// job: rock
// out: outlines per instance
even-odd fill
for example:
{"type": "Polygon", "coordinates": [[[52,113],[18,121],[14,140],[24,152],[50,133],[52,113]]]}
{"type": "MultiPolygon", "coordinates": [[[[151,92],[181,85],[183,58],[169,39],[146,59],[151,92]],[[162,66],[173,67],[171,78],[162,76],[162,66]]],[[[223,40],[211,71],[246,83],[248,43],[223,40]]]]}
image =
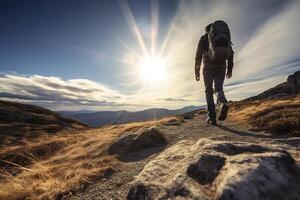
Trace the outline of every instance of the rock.
{"type": "Polygon", "coordinates": [[[107,150],[109,154],[123,154],[140,150],[151,147],[162,146],[166,145],[167,143],[165,136],[156,128],[152,127],[148,129],[144,129],[136,133],[133,133],[127,134],[121,137],[114,142],[109,146],[107,150]]]}
{"type": "Polygon", "coordinates": [[[164,125],[171,126],[179,126],[181,123],[179,120],[174,118],[175,119],[171,119],[164,123],[164,125]]]}
{"type": "Polygon", "coordinates": [[[144,130],[138,134],[138,135],[133,141],[129,148],[130,151],[137,151],[141,149],[149,147],[166,145],[167,143],[165,136],[156,128],[153,127],[151,128],[144,130]]]}
{"type": "Polygon", "coordinates": [[[291,85],[293,85],[297,84],[296,77],[293,75],[289,75],[287,79],[287,83],[291,85]]]}
{"type": "Polygon", "coordinates": [[[192,163],[187,169],[187,174],[191,177],[192,177],[199,183],[203,185],[211,183],[218,175],[220,170],[221,170],[225,163],[225,158],[221,156],[215,155],[204,155],[200,157],[200,158],[196,163],[192,163]]]}
{"type": "Polygon", "coordinates": [[[298,71],[293,74],[289,76],[288,75],[287,82],[290,87],[292,87],[293,91],[295,94],[299,92],[300,92],[300,71],[298,71]]]}
{"type": "Polygon", "coordinates": [[[200,110],[198,114],[198,115],[202,115],[207,114],[207,111],[203,109],[204,110],[200,110]]]}
{"type": "Polygon", "coordinates": [[[127,198],[128,200],[153,199],[163,199],[174,198],[177,196],[182,196],[186,197],[191,195],[191,191],[193,191],[193,197],[198,198],[205,196],[201,190],[198,186],[193,184],[187,183],[187,178],[186,169],[188,168],[189,164],[193,162],[199,153],[200,149],[198,145],[192,145],[192,141],[181,141],[165,151],[147,164],[144,168],[142,172],[137,176],[132,185],[128,194],[127,198]]]}
{"type": "Polygon", "coordinates": [[[187,114],[182,118],[187,119],[193,119],[194,117],[194,115],[190,113],[188,114],[187,114]]]}
{"type": "Polygon", "coordinates": [[[216,193],[217,199],[227,200],[232,199],[274,199],[282,200],[285,199],[300,199],[300,191],[294,178],[295,171],[294,168],[294,161],[290,155],[286,152],[268,152],[257,155],[250,156],[246,154],[240,155],[236,158],[228,160],[226,171],[222,173],[216,182],[218,186],[216,193]]]}
{"type": "Polygon", "coordinates": [[[132,141],[139,135],[135,133],[129,133],[131,134],[127,134],[123,136],[122,136],[119,138],[109,146],[107,150],[110,155],[114,154],[118,154],[127,153],[129,151],[129,147],[132,143],[132,141]]]}
{"type": "Polygon", "coordinates": [[[300,87],[300,71],[298,71],[293,74],[288,76],[287,81],[288,84],[300,87]]]}
{"type": "Polygon", "coordinates": [[[134,180],[127,196],[127,200],[148,199],[211,199],[234,200],[244,199],[247,200],[260,199],[269,200],[300,199],[299,180],[300,177],[299,168],[295,163],[292,157],[285,151],[285,147],[272,144],[256,145],[258,144],[227,141],[216,141],[208,139],[201,139],[197,142],[184,140],[172,146],[147,164],[139,175],[134,180]]]}

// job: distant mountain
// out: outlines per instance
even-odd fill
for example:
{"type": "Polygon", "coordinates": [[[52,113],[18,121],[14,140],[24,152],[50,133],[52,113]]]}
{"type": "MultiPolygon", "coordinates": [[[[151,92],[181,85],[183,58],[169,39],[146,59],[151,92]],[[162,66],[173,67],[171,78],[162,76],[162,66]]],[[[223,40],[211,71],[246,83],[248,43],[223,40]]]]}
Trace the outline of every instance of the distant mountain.
{"type": "Polygon", "coordinates": [[[120,124],[134,122],[144,121],[158,119],[165,117],[170,116],[181,114],[192,111],[202,108],[203,107],[197,106],[189,106],[180,109],[174,110],[170,110],[162,108],[154,108],[136,112],[131,112],[123,110],[121,111],[103,111],[90,113],[86,113],[72,114],[64,112],[59,112],[63,115],[79,121],[90,126],[95,127],[110,124],[120,124]]]}
{"type": "Polygon", "coordinates": [[[88,110],[73,110],[75,111],[71,110],[60,110],[62,111],[58,111],[56,112],[64,116],[68,116],[78,114],[89,113],[93,113],[96,111],[88,110]]]}

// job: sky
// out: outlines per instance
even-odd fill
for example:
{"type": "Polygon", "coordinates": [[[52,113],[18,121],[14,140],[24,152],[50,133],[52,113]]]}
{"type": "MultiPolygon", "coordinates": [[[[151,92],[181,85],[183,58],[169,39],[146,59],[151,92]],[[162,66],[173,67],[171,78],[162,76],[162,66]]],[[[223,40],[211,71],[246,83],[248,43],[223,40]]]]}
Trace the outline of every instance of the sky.
{"type": "Polygon", "coordinates": [[[205,99],[203,81],[196,82],[194,76],[194,59],[198,41],[206,25],[221,18],[227,22],[231,30],[233,46],[235,53],[233,77],[225,81],[224,90],[229,100],[238,100],[255,95],[286,80],[288,75],[300,69],[300,26],[298,22],[300,18],[300,2],[296,0],[271,0],[257,1],[245,0],[241,1],[233,0],[142,0],[88,0],[28,0],[24,1],[14,0],[1,0],[0,5],[0,99],[34,104],[54,110],[141,110],[154,107],[174,109],[192,105],[205,105],[205,99]]]}

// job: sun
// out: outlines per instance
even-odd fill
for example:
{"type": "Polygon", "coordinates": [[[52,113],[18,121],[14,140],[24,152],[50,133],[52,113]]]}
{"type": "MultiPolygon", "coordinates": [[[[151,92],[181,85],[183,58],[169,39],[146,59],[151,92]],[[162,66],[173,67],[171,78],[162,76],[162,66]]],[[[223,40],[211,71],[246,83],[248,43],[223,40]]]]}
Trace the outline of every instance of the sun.
{"type": "Polygon", "coordinates": [[[152,57],[142,61],[142,62],[140,65],[140,73],[141,77],[144,81],[151,82],[156,82],[161,81],[165,79],[166,72],[166,63],[164,59],[157,57],[152,57]]]}
{"type": "Polygon", "coordinates": [[[132,71],[136,78],[136,82],[135,80],[134,83],[142,83],[145,88],[149,86],[159,86],[162,82],[166,82],[166,79],[168,79],[167,69],[171,66],[169,55],[166,51],[168,42],[169,40],[169,36],[166,36],[166,38],[158,44],[158,37],[159,17],[158,13],[159,9],[158,5],[158,1],[152,1],[151,8],[151,20],[150,29],[140,29],[137,24],[127,1],[120,1],[122,9],[132,32],[134,35],[139,48],[139,50],[135,50],[132,46],[120,39],[121,44],[125,47],[128,51],[123,58],[123,62],[134,67],[132,71]],[[146,42],[145,37],[147,40],[146,42]]]}

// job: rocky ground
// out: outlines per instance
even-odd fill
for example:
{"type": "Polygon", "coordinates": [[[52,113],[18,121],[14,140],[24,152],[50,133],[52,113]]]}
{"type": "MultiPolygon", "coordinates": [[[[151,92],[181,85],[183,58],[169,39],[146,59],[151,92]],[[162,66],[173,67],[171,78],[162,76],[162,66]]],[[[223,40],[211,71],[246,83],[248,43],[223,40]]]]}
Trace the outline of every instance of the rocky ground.
{"type": "Polygon", "coordinates": [[[188,116],[183,120],[173,121],[157,126],[146,134],[142,131],[133,134],[126,134],[108,148],[108,153],[114,154],[119,161],[115,168],[116,170],[104,177],[100,178],[81,190],[69,195],[69,199],[181,199],[300,199],[300,193],[299,183],[300,177],[299,171],[300,157],[300,138],[268,134],[261,132],[251,132],[231,120],[215,126],[210,126],[205,123],[206,115],[202,113],[188,116]],[[142,145],[146,148],[141,148],[139,141],[145,141],[142,145]],[[161,138],[162,134],[165,139],[161,138]]]}

